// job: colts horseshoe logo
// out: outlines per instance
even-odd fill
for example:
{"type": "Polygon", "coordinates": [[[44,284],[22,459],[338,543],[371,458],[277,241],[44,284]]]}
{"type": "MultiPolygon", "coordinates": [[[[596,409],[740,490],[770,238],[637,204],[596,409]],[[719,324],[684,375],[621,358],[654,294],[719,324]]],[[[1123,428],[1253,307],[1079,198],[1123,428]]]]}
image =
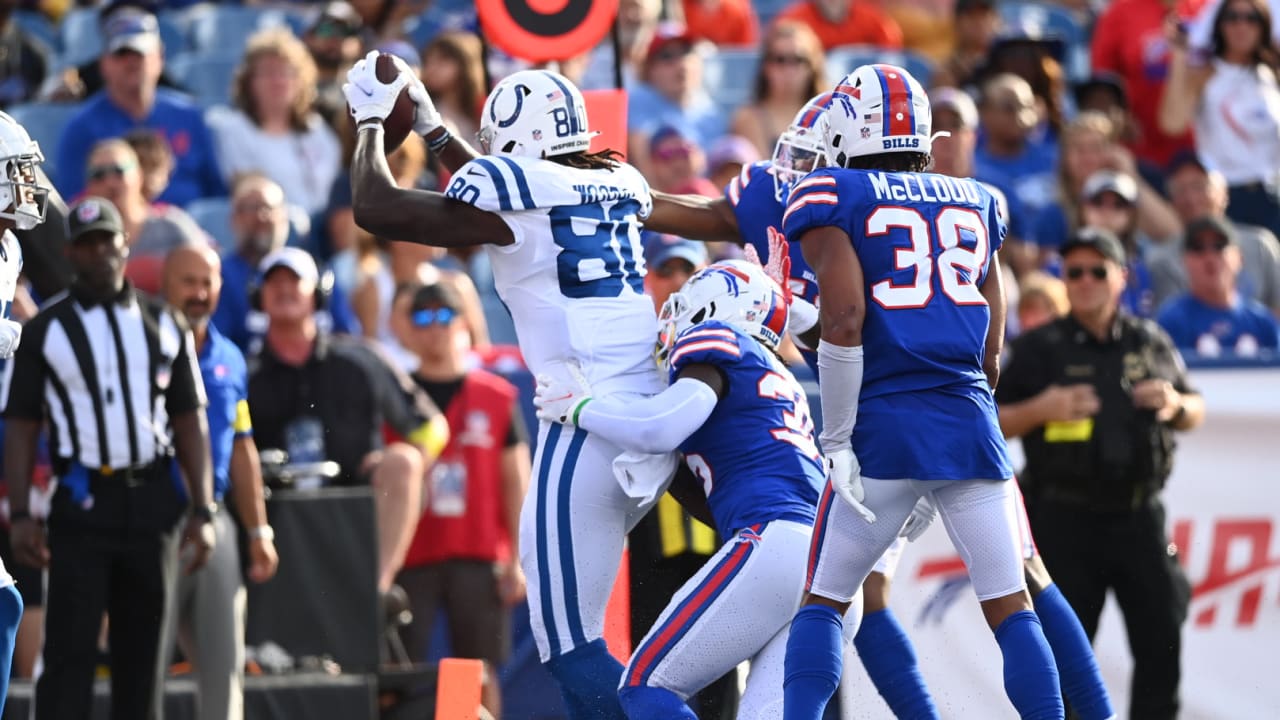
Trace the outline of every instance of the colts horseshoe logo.
{"type": "Polygon", "coordinates": [[[495,122],[499,128],[506,128],[513,124],[520,115],[523,103],[523,98],[531,93],[530,89],[524,85],[517,85],[513,90],[515,97],[515,106],[510,116],[505,119],[498,119],[497,114],[498,101],[505,89],[506,88],[499,88],[490,107],[490,112],[491,120],[495,122]]]}
{"type": "Polygon", "coordinates": [[[604,38],[617,14],[618,0],[477,0],[477,10],[485,37],[510,55],[533,62],[557,61],[573,57],[590,50],[604,38]]]}

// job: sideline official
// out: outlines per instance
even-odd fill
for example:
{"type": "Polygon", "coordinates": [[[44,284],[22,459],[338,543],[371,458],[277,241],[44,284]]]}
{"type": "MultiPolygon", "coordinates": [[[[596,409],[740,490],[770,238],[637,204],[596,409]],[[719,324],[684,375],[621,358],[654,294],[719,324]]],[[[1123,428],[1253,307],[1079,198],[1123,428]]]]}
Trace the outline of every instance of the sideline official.
{"type": "Polygon", "coordinates": [[[90,717],[99,628],[104,610],[110,614],[111,716],[114,720],[161,718],[165,653],[160,648],[165,610],[171,603],[178,567],[177,533],[187,505],[178,488],[174,453],[189,483],[192,508],[183,532],[191,551],[188,570],[203,566],[214,545],[205,403],[191,335],[182,318],[157,301],[136,294],[123,278],[128,244],[118,211],[107,200],[90,196],[70,208],[70,259],[74,277],[69,293],[56,297],[28,324],[5,385],[5,468],[10,487],[12,545],[19,563],[48,567],[44,669],[36,690],[36,720],[83,720],[90,717]],[[50,451],[59,486],[53,498],[47,528],[28,511],[27,500],[38,432],[48,421],[50,451]]]}
{"type": "Polygon", "coordinates": [[[1049,571],[1092,639],[1108,591],[1114,592],[1123,614],[1134,661],[1130,717],[1157,720],[1177,716],[1182,628],[1191,592],[1166,531],[1166,514],[1159,495],[1172,468],[1175,430],[1189,430],[1203,422],[1204,402],[1189,386],[1182,360],[1166,333],[1152,321],[1135,318],[1119,308],[1126,280],[1124,251],[1118,239],[1108,232],[1086,227],[1061,247],[1063,273],[1071,305],[1070,314],[1015,339],[996,394],[1002,428],[1007,437],[1023,437],[1027,468],[1020,474],[1035,540],[1049,571]]]}

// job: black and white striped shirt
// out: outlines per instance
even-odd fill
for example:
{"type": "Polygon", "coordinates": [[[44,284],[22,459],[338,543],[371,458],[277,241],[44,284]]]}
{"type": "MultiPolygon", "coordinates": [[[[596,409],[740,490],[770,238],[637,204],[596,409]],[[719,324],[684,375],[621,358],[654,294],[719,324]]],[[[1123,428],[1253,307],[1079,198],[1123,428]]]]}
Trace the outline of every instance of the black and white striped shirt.
{"type": "Polygon", "coordinates": [[[113,300],[104,304],[87,301],[70,292],[57,295],[25,326],[20,346],[6,368],[0,398],[5,417],[49,422],[50,452],[56,473],[61,474],[73,460],[96,472],[139,466],[173,453],[169,418],[204,407],[205,396],[192,336],[183,318],[158,300],[137,294],[128,287],[113,300]]]}

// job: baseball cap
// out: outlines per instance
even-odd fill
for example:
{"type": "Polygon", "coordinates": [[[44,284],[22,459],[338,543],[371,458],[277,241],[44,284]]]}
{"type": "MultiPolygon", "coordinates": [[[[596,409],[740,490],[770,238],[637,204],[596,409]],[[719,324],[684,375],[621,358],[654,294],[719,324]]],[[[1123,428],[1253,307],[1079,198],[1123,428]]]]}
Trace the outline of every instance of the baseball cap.
{"type": "Polygon", "coordinates": [[[737,135],[727,135],[721,137],[714,142],[708,152],[708,167],[715,169],[730,163],[747,164],[755,162],[761,159],[760,153],[752,142],[744,137],[737,135]]]}
{"type": "Polygon", "coordinates": [[[933,115],[942,110],[949,110],[956,113],[963,129],[975,129],[978,125],[979,121],[977,108],[972,98],[965,92],[953,87],[938,87],[929,92],[933,115]]]}
{"type": "Polygon", "coordinates": [[[113,53],[123,50],[132,50],[139,53],[157,52],[161,46],[161,38],[158,21],[155,15],[147,10],[139,7],[126,7],[112,13],[105,20],[103,26],[105,41],[104,46],[107,53],[113,53]]]}
{"type": "Polygon", "coordinates": [[[695,38],[690,34],[685,26],[679,23],[669,22],[660,23],[650,41],[646,54],[646,62],[654,60],[656,55],[668,46],[677,43],[682,43],[691,49],[695,38]]]}
{"type": "Polygon", "coordinates": [[[687,146],[692,146],[692,142],[688,138],[682,131],[675,127],[670,125],[664,125],[654,132],[649,141],[649,151],[651,155],[655,153],[658,147],[664,142],[673,138],[678,138],[687,146]]]}
{"type": "Polygon", "coordinates": [[[124,233],[122,219],[116,207],[107,199],[95,196],[87,196],[74,204],[69,210],[69,217],[68,221],[70,238],[73,242],[84,234],[95,231],[106,231],[120,234],[124,233]]]}
{"type": "Polygon", "coordinates": [[[674,235],[653,233],[644,240],[644,259],[648,268],[657,269],[670,260],[675,258],[684,259],[696,268],[706,263],[707,259],[707,252],[705,246],[701,243],[685,239],[674,235]]]}
{"type": "Polygon", "coordinates": [[[1060,246],[1059,251],[1060,255],[1064,257],[1071,251],[1078,248],[1090,248],[1098,252],[1107,258],[1123,266],[1127,259],[1122,244],[1116,235],[1104,229],[1092,227],[1086,227],[1079,230],[1060,246]]]}
{"type": "Polygon", "coordinates": [[[1189,222],[1185,228],[1183,248],[1184,252],[1191,249],[1193,245],[1198,245],[1198,239],[1206,235],[1213,235],[1222,239],[1229,245],[1237,243],[1237,236],[1233,227],[1224,219],[1217,217],[1207,216],[1189,222]]]}
{"type": "Polygon", "coordinates": [[[1138,196],[1138,187],[1135,179],[1128,175],[1109,170],[1100,170],[1090,175],[1085,181],[1083,191],[1083,197],[1087,200],[1095,198],[1105,192],[1113,192],[1130,205],[1136,204],[1138,196]]]}
{"type": "Polygon", "coordinates": [[[1104,89],[1114,93],[1119,100],[1120,106],[1128,109],[1129,105],[1125,82],[1121,76],[1108,71],[1097,71],[1086,79],[1074,85],[1073,94],[1077,106],[1082,106],[1089,94],[1097,90],[1104,89]]]}
{"type": "Polygon", "coordinates": [[[1208,172],[1208,168],[1203,163],[1194,149],[1184,149],[1179,151],[1171,158],[1165,171],[1166,177],[1171,176],[1183,168],[1189,166],[1193,166],[1203,172],[1208,172]]]}
{"type": "Polygon", "coordinates": [[[325,4],[321,11],[306,32],[314,34],[327,34],[332,31],[342,35],[352,35],[363,28],[363,19],[350,3],[340,0],[325,4]]]}
{"type": "Polygon", "coordinates": [[[289,268],[299,279],[317,284],[319,280],[319,272],[313,257],[303,249],[295,247],[286,247],[269,254],[263,258],[258,267],[260,279],[265,279],[274,270],[281,267],[289,268]]]}

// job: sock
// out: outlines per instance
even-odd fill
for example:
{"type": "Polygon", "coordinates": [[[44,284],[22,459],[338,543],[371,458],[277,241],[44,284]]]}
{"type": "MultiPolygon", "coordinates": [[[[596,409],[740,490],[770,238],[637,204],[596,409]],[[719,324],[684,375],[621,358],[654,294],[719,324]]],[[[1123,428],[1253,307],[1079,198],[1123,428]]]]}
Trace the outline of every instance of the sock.
{"type": "Polygon", "coordinates": [[[1041,622],[1045,636],[1052,650],[1061,678],[1063,691],[1073,710],[1083,720],[1106,720],[1115,716],[1108,692],[1103,682],[1094,652],[1078,618],[1056,585],[1051,584],[1033,598],[1036,613],[1041,622]]]}
{"type": "Polygon", "coordinates": [[[1058,672],[1038,618],[1030,610],[1020,610],[1007,617],[995,631],[995,637],[1003,655],[1004,667],[1004,681],[1006,693],[1023,720],[1063,720],[1065,713],[1059,686],[1058,672]]]}
{"type": "Polygon", "coordinates": [[[784,720],[821,720],[825,708],[840,681],[842,667],[842,646],[841,617],[835,609],[824,605],[814,604],[801,607],[792,621],[785,655],[784,704],[784,720]]]}
{"type": "Polygon", "coordinates": [[[905,720],[913,720],[917,718],[934,720],[941,717],[925,685],[912,644],[891,611],[887,608],[865,616],[860,629],[854,639],[854,644],[865,668],[878,692],[890,707],[896,717],[905,720]]]}
{"type": "Polygon", "coordinates": [[[0,714],[3,711],[8,689],[18,626],[23,612],[23,602],[15,585],[0,588],[0,714]]]}
{"type": "Polygon", "coordinates": [[[618,694],[628,720],[699,720],[697,716],[688,705],[673,692],[664,688],[644,686],[623,687],[618,694]]]}
{"type": "Polygon", "coordinates": [[[618,690],[624,667],[608,652],[603,639],[598,639],[548,661],[544,664],[553,677],[559,682],[567,716],[571,720],[625,720],[618,696],[618,690]]]}

